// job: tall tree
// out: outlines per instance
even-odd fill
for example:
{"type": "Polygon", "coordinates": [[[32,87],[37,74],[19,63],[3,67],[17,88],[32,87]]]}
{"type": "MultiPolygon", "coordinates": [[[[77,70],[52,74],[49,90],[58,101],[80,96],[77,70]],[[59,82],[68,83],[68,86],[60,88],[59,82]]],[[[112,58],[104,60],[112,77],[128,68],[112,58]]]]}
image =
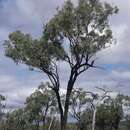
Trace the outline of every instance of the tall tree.
{"type": "Polygon", "coordinates": [[[61,130],[65,130],[66,128],[68,112],[71,93],[75,83],[80,74],[84,72],[90,68],[96,68],[95,63],[95,54],[103,49],[107,48],[107,45],[113,42],[112,32],[109,25],[109,19],[108,21],[109,16],[115,13],[118,11],[117,7],[113,7],[109,4],[105,2],[101,2],[100,0],[79,0],[77,5],[73,4],[71,1],[67,0],[62,8],[57,10],[57,14],[45,25],[42,37],[39,39],[34,39],[28,34],[24,34],[19,31],[14,32],[9,35],[9,40],[5,42],[5,50],[6,56],[10,57],[17,63],[22,63],[27,65],[33,70],[37,69],[43,72],[47,75],[51,82],[50,87],[54,90],[56,94],[59,107],[61,122],[61,130]],[[67,83],[66,90],[66,97],[64,106],[62,105],[60,97],[59,90],[62,85],[60,81],[58,70],[59,68],[59,64],[62,60],[65,63],[69,64],[70,75],[67,83]]]}

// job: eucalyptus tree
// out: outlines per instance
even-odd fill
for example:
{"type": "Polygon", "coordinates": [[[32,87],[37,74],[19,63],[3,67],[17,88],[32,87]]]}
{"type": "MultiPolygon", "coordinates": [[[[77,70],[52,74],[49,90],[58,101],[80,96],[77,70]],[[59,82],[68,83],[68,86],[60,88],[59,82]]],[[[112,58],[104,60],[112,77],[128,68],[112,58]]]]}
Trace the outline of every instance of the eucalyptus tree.
{"type": "Polygon", "coordinates": [[[92,124],[92,130],[95,130],[96,124],[96,116],[98,107],[100,107],[100,106],[104,101],[105,100],[112,98],[108,95],[110,92],[111,91],[108,91],[102,88],[97,87],[98,90],[99,88],[100,92],[99,94],[93,94],[95,93],[90,94],[92,95],[92,102],[91,102],[93,110],[92,124]]]}
{"type": "Polygon", "coordinates": [[[125,130],[129,130],[130,128],[130,96],[122,95],[124,94],[119,94],[118,97],[118,102],[121,102],[122,104],[122,106],[124,110],[124,121],[123,120],[124,124],[123,127],[124,125],[123,129],[125,130]],[[126,109],[124,109],[124,108],[125,108],[126,109]]]}
{"type": "Polygon", "coordinates": [[[78,77],[84,72],[90,68],[99,68],[95,64],[95,57],[96,53],[106,48],[109,44],[113,43],[113,38],[111,29],[109,25],[109,17],[113,14],[118,12],[117,6],[115,7],[106,2],[102,2],[99,0],[78,0],[78,3],[76,5],[68,0],[64,3],[63,7],[57,10],[57,14],[53,16],[53,18],[49,20],[49,22],[45,24],[43,34],[40,39],[33,39],[29,34],[25,34],[20,31],[13,32],[9,36],[9,40],[5,41],[5,52],[6,56],[11,58],[17,63],[22,63],[28,65],[31,70],[39,70],[47,75],[51,83],[50,87],[53,89],[56,94],[57,99],[59,107],[60,116],[61,124],[61,130],[65,130],[66,128],[69,107],[70,97],[75,83],[78,77]],[[61,61],[68,64],[70,72],[68,71],[69,77],[66,88],[66,94],[65,105],[63,106],[61,102],[59,90],[63,83],[60,80],[59,69],[61,61]]]}
{"type": "Polygon", "coordinates": [[[85,130],[91,119],[87,119],[88,115],[90,117],[92,115],[91,106],[91,102],[90,95],[87,95],[91,93],[89,91],[87,94],[87,92],[80,88],[77,89],[73,89],[70,100],[70,109],[69,111],[72,116],[76,121],[78,125],[78,130],[85,130]],[[85,119],[84,117],[85,115],[85,119]]]}
{"type": "Polygon", "coordinates": [[[125,118],[125,130],[129,130],[130,128],[130,115],[127,115],[125,118]]]}
{"type": "Polygon", "coordinates": [[[51,89],[46,88],[46,86],[42,83],[36,91],[32,93],[29,97],[27,97],[26,101],[25,112],[28,113],[28,114],[30,118],[30,122],[34,123],[34,121],[37,126],[37,129],[39,129],[41,121],[43,123],[43,127],[45,127],[46,120],[47,116],[50,116],[49,113],[52,115],[52,111],[56,113],[57,107],[56,97],[54,91],[50,90],[51,89]]]}
{"type": "Polygon", "coordinates": [[[113,98],[105,100],[104,101],[100,106],[99,105],[97,109],[96,122],[96,129],[103,130],[119,130],[119,126],[121,121],[123,118],[123,110],[122,103],[119,96],[118,95],[115,99],[113,98]]]}
{"type": "Polygon", "coordinates": [[[109,91],[104,90],[106,89],[96,87],[96,88],[101,91],[99,93],[95,92],[87,91],[83,91],[82,89],[74,90],[72,91],[71,100],[69,101],[73,102],[71,104],[71,109],[72,107],[73,114],[75,118],[79,123],[79,126],[80,130],[84,130],[86,125],[88,124],[89,127],[91,121],[92,126],[91,124],[91,126],[92,130],[95,130],[96,126],[96,116],[98,108],[99,107],[103,104],[104,100],[107,100],[111,98],[108,94],[111,92],[109,91]],[[88,115],[90,119],[88,121],[88,115]],[[86,116],[86,118],[83,117],[86,116]]]}
{"type": "Polygon", "coordinates": [[[24,109],[20,108],[18,109],[16,109],[8,113],[6,113],[6,117],[4,126],[4,130],[26,130],[28,127],[27,121],[25,120],[28,120],[24,117],[26,117],[24,114],[24,109]]]}

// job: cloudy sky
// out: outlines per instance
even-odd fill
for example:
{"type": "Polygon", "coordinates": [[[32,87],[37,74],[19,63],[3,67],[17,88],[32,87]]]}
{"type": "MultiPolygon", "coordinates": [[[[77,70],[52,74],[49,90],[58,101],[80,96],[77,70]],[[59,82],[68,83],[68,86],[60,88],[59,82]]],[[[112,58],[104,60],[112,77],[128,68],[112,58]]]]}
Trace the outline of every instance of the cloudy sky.
{"type": "MultiPolygon", "coordinates": [[[[40,37],[42,30],[42,26],[45,21],[47,21],[55,14],[57,6],[61,6],[64,2],[64,0],[49,0],[51,1],[45,0],[0,0],[0,93],[6,96],[8,100],[7,99],[7,104],[12,105],[18,106],[23,103],[25,99],[31,92],[35,90],[38,85],[43,81],[47,81],[47,77],[43,74],[28,71],[28,68],[24,65],[18,65],[14,64],[12,60],[9,59],[4,56],[4,51],[3,44],[4,40],[8,39],[8,34],[16,30],[21,30],[26,33],[30,33],[34,37],[40,37]]],[[[104,70],[89,70],[83,75],[79,79],[75,86],[78,87],[83,87],[86,89],[91,89],[95,86],[106,86],[115,91],[123,93],[130,95],[130,36],[130,0],[109,0],[109,2],[118,6],[120,10],[118,14],[110,18],[110,23],[113,30],[114,37],[117,39],[117,43],[113,45],[109,48],[99,53],[97,56],[98,57],[97,64],[105,68],[104,70]]],[[[64,72],[68,66],[64,67],[61,65],[60,71],[62,75],[61,76],[63,87],[66,85],[65,81],[67,80],[67,76],[64,72]]]]}

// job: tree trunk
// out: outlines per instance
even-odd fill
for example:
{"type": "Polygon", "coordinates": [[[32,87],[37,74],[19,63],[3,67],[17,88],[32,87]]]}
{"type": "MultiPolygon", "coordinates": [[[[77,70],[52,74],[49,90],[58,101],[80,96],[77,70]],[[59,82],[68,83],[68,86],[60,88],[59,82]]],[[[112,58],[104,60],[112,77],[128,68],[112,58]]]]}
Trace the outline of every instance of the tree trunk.
{"type": "Polygon", "coordinates": [[[72,70],[71,73],[67,87],[67,90],[65,104],[64,108],[63,119],[61,121],[61,130],[68,130],[66,128],[67,124],[68,114],[70,102],[70,98],[74,84],[76,80],[77,76],[77,72],[74,72],[74,70],[72,70]]]}
{"type": "Polygon", "coordinates": [[[64,125],[64,115],[62,106],[61,102],[60,93],[59,95],[59,90],[58,89],[54,89],[54,90],[56,94],[58,104],[59,108],[60,116],[60,129],[63,130],[65,129],[63,129],[64,125]]]}
{"type": "Polygon", "coordinates": [[[66,130],[67,121],[68,115],[68,109],[64,110],[66,111],[61,119],[61,130],[66,130]]]}
{"type": "Polygon", "coordinates": [[[38,121],[36,121],[36,129],[39,130],[40,126],[40,122],[38,121]]]}
{"type": "Polygon", "coordinates": [[[46,107],[45,112],[42,113],[43,117],[42,115],[42,121],[43,129],[45,127],[47,114],[48,113],[49,105],[47,103],[46,107]]]}
{"type": "Polygon", "coordinates": [[[70,98],[73,87],[74,83],[73,85],[73,81],[71,85],[70,83],[70,87],[69,85],[68,87],[66,95],[66,100],[65,101],[64,112],[63,119],[61,121],[61,130],[66,130],[67,121],[68,117],[68,114],[70,102],[70,98]]]}
{"type": "Polygon", "coordinates": [[[61,120],[61,130],[66,130],[66,124],[68,123],[64,120],[64,116],[61,120]]]}
{"type": "Polygon", "coordinates": [[[96,120],[96,116],[97,108],[94,109],[94,110],[92,122],[92,130],[95,130],[96,120]]]}
{"type": "MultiPolygon", "coordinates": [[[[75,70],[73,69],[72,68],[71,73],[67,86],[67,90],[65,102],[64,110],[63,110],[60,96],[59,91],[59,89],[54,89],[54,90],[56,94],[57,99],[60,113],[60,124],[61,130],[68,130],[66,129],[67,123],[68,114],[70,102],[70,98],[73,87],[77,77],[77,71],[73,71],[75,70]]],[[[59,87],[60,86],[56,87],[59,88],[59,87]]]]}
{"type": "Polygon", "coordinates": [[[51,130],[52,125],[53,121],[53,117],[52,117],[50,122],[48,130],[51,130]]]}
{"type": "Polygon", "coordinates": [[[84,130],[85,128],[84,123],[80,121],[79,120],[78,127],[79,127],[78,130],[84,130]]]}
{"type": "Polygon", "coordinates": [[[69,106],[70,102],[69,104],[70,100],[71,92],[73,90],[69,89],[68,88],[66,96],[65,107],[63,108],[65,108],[64,112],[62,126],[63,124],[62,128],[63,126],[62,130],[66,130],[67,121],[68,115],[69,106]]]}

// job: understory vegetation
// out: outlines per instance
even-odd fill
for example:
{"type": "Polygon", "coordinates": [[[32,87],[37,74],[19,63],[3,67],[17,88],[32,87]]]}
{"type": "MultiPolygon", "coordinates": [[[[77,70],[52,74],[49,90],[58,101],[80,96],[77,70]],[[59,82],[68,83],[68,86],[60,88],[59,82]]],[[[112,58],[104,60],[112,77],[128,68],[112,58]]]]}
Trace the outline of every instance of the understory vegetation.
{"type": "MultiPolygon", "coordinates": [[[[101,88],[96,88],[101,91],[95,92],[88,92],[82,89],[74,89],[70,100],[69,119],[68,118],[67,129],[70,130],[93,130],[91,129],[98,130],[129,130],[130,128],[130,115],[126,115],[124,109],[123,111],[123,107],[129,107],[130,105],[130,97],[119,94],[118,93],[115,97],[111,96],[111,92],[101,88]]],[[[0,130],[60,130],[60,124],[58,106],[56,99],[55,93],[44,84],[41,84],[36,91],[32,93],[29,97],[26,98],[26,101],[24,107],[14,109],[10,109],[6,106],[4,105],[5,97],[1,95],[0,116],[0,130]]],[[[64,92],[62,95],[61,93],[62,100],[62,104],[64,104],[65,97],[64,92]]]]}

